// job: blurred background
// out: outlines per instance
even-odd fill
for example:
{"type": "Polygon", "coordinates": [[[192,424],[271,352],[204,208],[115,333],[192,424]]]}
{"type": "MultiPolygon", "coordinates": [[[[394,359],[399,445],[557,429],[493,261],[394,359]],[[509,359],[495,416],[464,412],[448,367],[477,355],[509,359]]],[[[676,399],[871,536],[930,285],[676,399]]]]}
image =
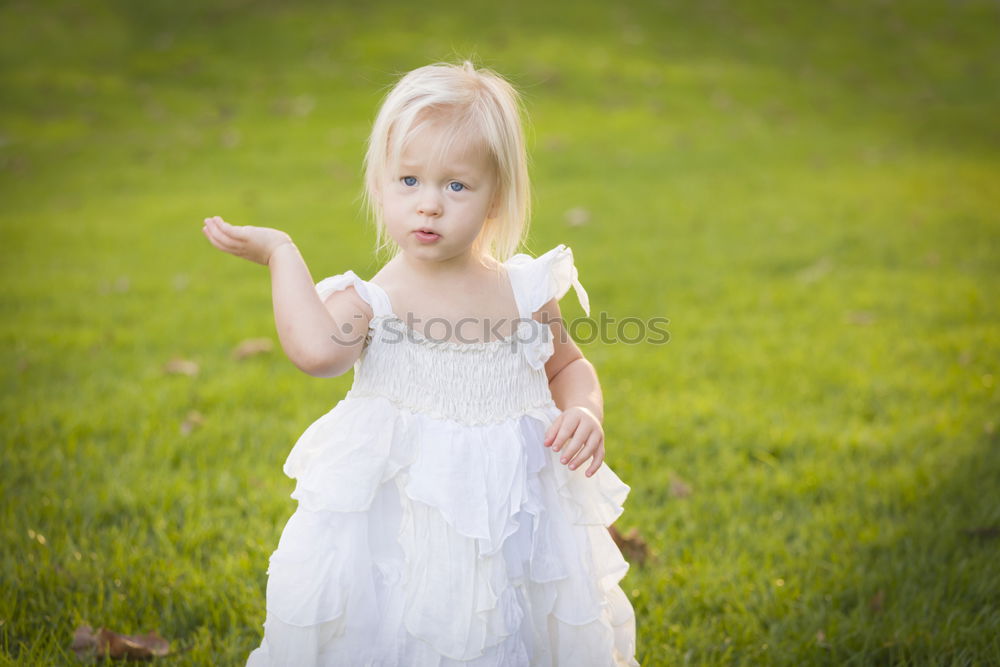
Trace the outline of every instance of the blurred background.
{"type": "MultiPolygon", "coordinates": [[[[131,634],[155,629],[171,643],[163,664],[241,664],[262,635],[267,559],[294,504],[280,466],[298,435],[346,393],[352,376],[317,380],[298,371],[284,356],[275,334],[267,269],[216,251],[200,232],[205,217],[286,230],[301,248],[315,280],[351,269],[366,279],[377,271],[374,234],[359,209],[363,147],[380,98],[400,74],[427,63],[471,59],[506,76],[524,93],[536,211],[525,253],[569,244],[591,301],[591,318],[669,318],[669,343],[597,340],[580,344],[600,374],[605,396],[607,462],[632,489],[617,527],[631,566],[621,585],[635,606],[641,664],[1000,664],[1000,452],[998,448],[1000,357],[1000,4],[983,0],[754,1],[369,3],[252,1],[0,1],[0,245],[2,252],[3,449],[0,455],[0,663],[70,664],[72,632],[83,623],[131,634]]],[[[572,296],[561,303],[566,318],[584,316],[572,296]]]]}

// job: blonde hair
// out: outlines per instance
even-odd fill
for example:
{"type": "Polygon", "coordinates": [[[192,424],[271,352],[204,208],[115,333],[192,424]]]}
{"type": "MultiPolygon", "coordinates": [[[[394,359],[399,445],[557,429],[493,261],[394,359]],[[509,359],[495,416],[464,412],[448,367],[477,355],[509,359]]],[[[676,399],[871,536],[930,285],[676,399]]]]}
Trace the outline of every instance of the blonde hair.
{"type": "Polygon", "coordinates": [[[522,105],[520,96],[512,85],[492,70],[476,67],[468,60],[461,64],[437,63],[415,69],[401,77],[384,98],[372,128],[364,161],[364,182],[363,203],[376,228],[376,253],[399,254],[400,248],[386,231],[378,194],[379,182],[398,162],[409,137],[433,119],[444,119],[452,130],[437,148],[432,159],[437,159],[460,137],[480,140],[486,147],[496,175],[496,216],[487,220],[475,244],[476,249],[490,254],[503,262],[515,253],[526,235],[530,216],[530,188],[524,133],[521,121],[522,105]]]}

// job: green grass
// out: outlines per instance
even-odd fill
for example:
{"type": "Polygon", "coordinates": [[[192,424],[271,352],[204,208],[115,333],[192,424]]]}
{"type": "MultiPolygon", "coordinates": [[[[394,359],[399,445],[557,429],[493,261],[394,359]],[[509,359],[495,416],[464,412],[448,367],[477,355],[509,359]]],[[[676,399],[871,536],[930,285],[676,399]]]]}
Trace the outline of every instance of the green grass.
{"type": "MultiPolygon", "coordinates": [[[[1000,526],[1000,65],[996,2],[859,2],[539,3],[379,3],[377,9],[317,2],[5,2],[0,7],[0,213],[3,383],[0,534],[0,663],[72,664],[71,633],[81,621],[130,633],[157,628],[175,650],[162,664],[241,664],[262,635],[266,561],[294,504],[280,466],[296,437],[348,390],[351,375],[325,381],[303,375],[279,352],[235,362],[229,352],[241,339],[275,336],[267,270],[216,252],[199,231],[205,216],[286,229],[302,248],[315,279],[346,270],[374,274],[373,237],[357,207],[364,140],[380,96],[395,74],[436,60],[472,55],[510,77],[524,91],[529,112],[536,214],[527,250],[538,254],[563,241],[572,247],[596,317],[669,317],[667,345],[590,343],[582,347],[600,373],[606,401],[607,463],[633,488],[618,528],[639,528],[651,557],[621,582],[636,608],[641,664],[1000,665],[1000,539],[969,531],[1000,526]],[[197,376],[168,375],[162,365],[176,355],[199,363],[197,376]],[[570,227],[563,214],[577,205],[589,210],[589,223],[570,227]],[[186,436],[179,426],[194,409],[205,422],[186,436]],[[674,477],[691,485],[687,498],[669,493],[674,477]]],[[[583,314],[571,296],[561,304],[568,318],[583,314]]]]}

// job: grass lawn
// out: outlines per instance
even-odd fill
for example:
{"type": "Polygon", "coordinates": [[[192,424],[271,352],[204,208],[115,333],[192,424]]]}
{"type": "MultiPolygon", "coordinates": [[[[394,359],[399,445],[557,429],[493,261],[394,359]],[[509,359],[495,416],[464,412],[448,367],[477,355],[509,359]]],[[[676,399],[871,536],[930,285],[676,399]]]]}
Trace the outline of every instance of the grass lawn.
{"type": "MultiPolygon", "coordinates": [[[[572,247],[595,318],[670,318],[668,344],[593,341],[580,345],[600,373],[605,395],[607,462],[632,489],[617,529],[638,528],[650,554],[621,581],[637,612],[638,660],[644,665],[1000,665],[1000,107],[1000,8],[994,1],[953,1],[505,3],[166,2],[12,0],[0,4],[0,208],[3,447],[0,456],[0,665],[74,664],[69,640],[81,622],[130,634],[155,629],[172,642],[168,665],[241,665],[262,635],[267,560],[294,505],[281,465],[298,435],[346,393],[352,376],[318,380],[296,370],[277,345],[267,269],[215,251],[200,232],[204,217],[284,229],[298,242],[316,280],[350,269],[367,278],[377,270],[372,233],[359,210],[363,145],[381,95],[397,73],[431,62],[470,56],[508,76],[524,93],[530,124],[535,214],[526,253],[539,254],[562,242],[572,247]],[[232,349],[251,338],[271,338],[274,351],[237,360],[232,349]],[[196,363],[194,375],[166,371],[174,358],[196,363]]],[[[583,311],[568,295],[563,315],[579,319],[583,311]]]]}

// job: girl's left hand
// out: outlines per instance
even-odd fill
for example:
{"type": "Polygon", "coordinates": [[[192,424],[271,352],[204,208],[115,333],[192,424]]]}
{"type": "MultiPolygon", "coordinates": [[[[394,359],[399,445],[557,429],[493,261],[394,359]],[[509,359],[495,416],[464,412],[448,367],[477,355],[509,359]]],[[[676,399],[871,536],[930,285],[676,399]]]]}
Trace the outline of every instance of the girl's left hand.
{"type": "Polygon", "coordinates": [[[605,456],[603,428],[600,421],[592,411],[582,406],[573,406],[563,411],[552,423],[546,433],[544,446],[552,446],[553,451],[562,451],[561,463],[567,463],[571,470],[576,468],[593,456],[593,460],[585,475],[590,478],[598,469],[605,456]]]}
{"type": "Polygon", "coordinates": [[[213,246],[223,251],[249,260],[260,264],[267,265],[272,253],[277,247],[286,243],[292,243],[291,237],[285,232],[270,228],[250,226],[235,226],[226,222],[220,217],[205,218],[203,231],[213,246]]]}

